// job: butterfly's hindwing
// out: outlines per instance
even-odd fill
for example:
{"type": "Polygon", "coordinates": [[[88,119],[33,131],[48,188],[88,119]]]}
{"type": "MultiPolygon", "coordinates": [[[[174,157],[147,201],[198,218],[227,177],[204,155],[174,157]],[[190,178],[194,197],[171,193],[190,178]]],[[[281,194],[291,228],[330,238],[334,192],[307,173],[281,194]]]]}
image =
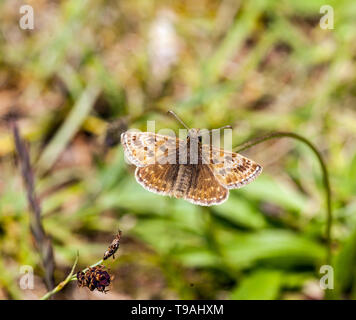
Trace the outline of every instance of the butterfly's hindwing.
{"type": "Polygon", "coordinates": [[[179,165],[173,165],[167,164],[163,165],[159,164],[154,164],[143,167],[137,167],[135,173],[136,178],[137,182],[141,184],[146,190],[156,193],[166,195],[172,195],[172,192],[176,178],[179,169],[179,165]]]}
{"type": "Polygon", "coordinates": [[[218,182],[208,165],[173,165],[167,164],[165,165],[156,164],[143,167],[138,167],[136,170],[136,179],[146,190],[163,195],[169,195],[178,198],[183,198],[192,203],[204,206],[208,206],[223,203],[228,197],[229,191],[218,182]]]}
{"type": "Polygon", "coordinates": [[[208,206],[220,204],[224,202],[228,197],[230,191],[220,184],[209,167],[208,165],[193,165],[196,169],[191,176],[190,186],[185,196],[185,199],[192,203],[204,206],[208,206]]]}

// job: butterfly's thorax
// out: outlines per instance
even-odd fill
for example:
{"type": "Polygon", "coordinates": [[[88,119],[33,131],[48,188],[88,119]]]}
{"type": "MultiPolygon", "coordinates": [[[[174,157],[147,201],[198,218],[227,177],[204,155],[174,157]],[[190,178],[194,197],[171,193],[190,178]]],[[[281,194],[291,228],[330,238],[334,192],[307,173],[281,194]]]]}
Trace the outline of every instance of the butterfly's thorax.
{"type": "Polygon", "coordinates": [[[187,154],[187,164],[194,165],[204,164],[203,163],[202,145],[198,138],[192,138],[188,137],[186,145],[187,145],[186,156],[187,154]]]}

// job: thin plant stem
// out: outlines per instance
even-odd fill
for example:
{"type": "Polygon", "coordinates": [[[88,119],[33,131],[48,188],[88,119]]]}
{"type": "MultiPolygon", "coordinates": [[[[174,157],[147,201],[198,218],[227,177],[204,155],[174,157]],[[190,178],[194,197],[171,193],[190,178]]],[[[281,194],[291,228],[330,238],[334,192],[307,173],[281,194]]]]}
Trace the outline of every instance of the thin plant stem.
{"type": "MultiPolygon", "coordinates": [[[[93,268],[103,263],[104,260],[102,259],[98,261],[92,265],[82,270],[83,273],[84,271],[84,273],[88,270],[90,269],[88,268],[93,268]]],[[[71,279],[70,280],[70,281],[74,281],[77,280],[77,275],[72,275],[71,279]]]]}
{"type": "Polygon", "coordinates": [[[323,159],[321,154],[313,144],[306,138],[295,133],[289,132],[273,132],[264,136],[256,138],[236,147],[234,150],[236,152],[240,152],[252,147],[256,145],[271,139],[288,137],[302,142],[308,146],[312,150],[316,156],[322,170],[323,178],[323,182],[325,190],[325,195],[327,211],[326,236],[327,253],[326,258],[326,264],[330,265],[331,261],[332,253],[331,249],[332,241],[332,236],[331,232],[333,216],[332,217],[331,194],[331,190],[329,176],[327,167],[323,159]]]}
{"type": "MultiPolygon", "coordinates": [[[[69,282],[77,280],[77,275],[73,273],[77,264],[79,255],[77,253],[77,256],[70,273],[66,278],[65,280],[60,283],[51,291],[46,293],[40,300],[47,300],[56,293],[57,293],[63,289],[69,282]]],[[[102,259],[97,262],[89,267],[86,268],[82,270],[82,272],[86,272],[89,268],[92,268],[99,265],[103,263],[103,259],[102,259]]]]}
{"type": "Polygon", "coordinates": [[[63,289],[71,280],[76,266],[78,261],[79,254],[77,252],[77,255],[74,263],[70,273],[66,278],[65,280],[60,283],[52,290],[46,293],[40,300],[47,300],[51,297],[56,293],[63,289]]]}

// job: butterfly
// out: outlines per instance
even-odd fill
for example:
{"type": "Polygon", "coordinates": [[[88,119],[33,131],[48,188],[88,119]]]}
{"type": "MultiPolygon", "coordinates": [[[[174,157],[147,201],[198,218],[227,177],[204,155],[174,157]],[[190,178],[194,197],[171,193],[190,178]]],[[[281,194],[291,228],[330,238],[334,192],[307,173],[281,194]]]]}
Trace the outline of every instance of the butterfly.
{"type": "Polygon", "coordinates": [[[210,144],[203,144],[203,132],[199,129],[189,129],[184,123],[173,111],[168,112],[175,116],[177,120],[183,124],[189,132],[185,140],[174,137],[148,132],[138,132],[128,131],[121,134],[121,141],[125,155],[129,162],[136,166],[135,175],[137,182],[150,192],[184,199],[196,205],[205,206],[219,205],[228,199],[230,189],[237,189],[253,181],[262,171],[262,166],[251,160],[239,154],[215,147],[210,144]]]}

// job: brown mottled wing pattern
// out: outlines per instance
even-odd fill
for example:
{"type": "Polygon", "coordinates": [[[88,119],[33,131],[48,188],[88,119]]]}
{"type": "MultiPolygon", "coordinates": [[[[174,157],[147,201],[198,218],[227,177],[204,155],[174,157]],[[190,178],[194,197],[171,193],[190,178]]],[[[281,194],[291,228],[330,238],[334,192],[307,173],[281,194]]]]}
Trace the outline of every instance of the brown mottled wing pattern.
{"type": "Polygon", "coordinates": [[[239,188],[254,180],[262,171],[262,167],[253,161],[237,153],[230,152],[207,145],[201,145],[197,157],[198,163],[187,162],[178,162],[180,155],[188,154],[188,159],[191,150],[185,141],[175,138],[147,132],[126,132],[121,135],[121,140],[126,156],[130,162],[137,166],[135,175],[138,182],[146,189],[152,192],[184,199],[195,204],[206,206],[220,204],[228,198],[229,189],[239,188]]]}
{"type": "Polygon", "coordinates": [[[164,165],[156,164],[136,168],[136,180],[146,189],[152,192],[164,195],[169,195],[178,198],[182,198],[192,203],[204,206],[209,206],[219,204],[225,201],[228,197],[229,193],[228,189],[221,185],[217,180],[208,165],[174,165],[166,164],[164,165]]]}
{"type": "Polygon", "coordinates": [[[190,165],[195,167],[191,176],[190,186],[184,198],[192,203],[204,206],[208,206],[220,204],[224,202],[228,197],[230,191],[219,183],[211,170],[208,165],[190,165]]]}
{"type": "Polygon", "coordinates": [[[156,163],[176,163],[176,151],[178,148],[180,143],[183,144],[182,140],[173,137],[147,132],[139,132],[127,131],[121,135],[121,141],[126,155],[129,161],[136,166],[141,167],[156,163]]]}
{"type": "Polygon", "coordinates": [[[138,183],[142,185],[146,189],[152,192],[164,195],[172,195],[173,186],[179,169],[179,165],[175,165],[167,164],[163,165],[159,164],[153,164],[143,167],[137,167],[135,173],[136,179],[138,183]]]}
{"type": "Polygon", "coordinates": [[[247,158],[237,153],[229,152],[222,149],[215,148],[204,145],[203,148],[203,155],[204,159],[209,165],[218,181],[224,186],[229,189],[239,188],[253,181],[262,171],[262,166],[247,158]]]}

